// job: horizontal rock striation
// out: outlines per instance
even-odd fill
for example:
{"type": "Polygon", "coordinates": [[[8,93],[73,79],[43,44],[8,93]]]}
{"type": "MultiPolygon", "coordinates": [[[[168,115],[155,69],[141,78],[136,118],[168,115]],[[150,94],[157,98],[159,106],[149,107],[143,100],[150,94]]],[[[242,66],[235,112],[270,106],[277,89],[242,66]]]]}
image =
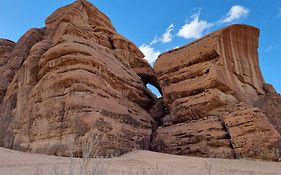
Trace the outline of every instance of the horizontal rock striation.
{"type": "MultiPolygon", "coordinates": [[[[156,102],[156,97],[144,86],[149,83],[159,87],[158,81],[152,68],[143,58],[144,56],[135,45],[116,32],[109,19],[87,1],[78,1],[70,5],[59,9],[46,19],[46,28],[38,29],[31,29],[16,44],[0,43],[1,47],[6,44],[9,51],[4,57],[9,61],[1,67],[1,91],[4,96],[0,108],[0,122],[1,126],[0,145],[10,148],[27,151],[68,156],[72,154],[78,154],[82,152],[81,144],[88,140],[97,141],[98,143],[91,143],[91,147],[95,146],[97,156],[101,155],[106,156],[119,155],[134,149],[148,149],[154,121],[149,114],[149,110],[156,102]],[[2,71],[10,71],[9,75],[3,75],[2,71]]],[[[3,58],[1,49],[1,61],[3,58]]]]}
{"type": "Polygon", "coordinates": [[[204,89],[214,89],[220,91],[211,93],[211,94],[216,93],[231,94],[232,97],[227,98],[230,102],[243,101],[252,104],[258,99],[259,95],[264,94],[263,85],[263,79],[259,69],[257,52],[259,31],[255,28],[243,25],[235,25],[215,32],[186,46],[168,52],[161,55],[157,61],[154,68],[158,75],[161,86],[164,93],[164,99],[167,104],[175,103],[176,99],[192,96],[199,94],[208,94],[204,89]]]}
{"type": "Polygon", "coordinates": [[[280,134],[272,125],[269,121],[265,114],[258,108],[254,108],[246,104],[240,103],[229,113],[223,116],[223,120],[230,136],[232,145],[238,159],[239,158],[252,158],[261,159],[274,160],[278,159],[279,155],[281,139],[280,134]]]}
{"type": "Polygon", "coordinates": [[[0,146],[25,151],[65,156],[114,156],[136,149],[152,150],[171,154],[226,158],[247,158],[277,160],[281,158],[281,97],[272,86],[265,83],[258,65],[258,46],[259,30],[250,26],[236,24],[219,30],[183,47],[166,52],[160,56],[152,68],[144,58],[143,53],[131,42],[116,31],[109,18],[86,0],[78,0],[73,3],[57,10],[45,20],[45,27],[31,29],[24,34],[17,43],[4,39],[0,39],[0,146]],[[146,87],[148,83],[156,87],[164,97],[158,98],[146,87]]]}
{"type": "Polygon", "coordinates": [[[212,117],[204,118],[188,122],[180,123],[167,127],[162,127],[157,130],[154,137],[152,144],[152,148],[160,152],[176,154],[177,155],[187,155],[203,157],[214,157],[235,158],[235,154],[230,141],[228,132],[224,128],[220,118],[213,116],[212,117]]]}
{"type": "Polygon", "coordinates": [[[270,122],[266,122],[267,118],[262,112],[256,113],[251,110],[246,110],[241,113],[236,113],[237,106],[241,101],[250,106],[254,106],[257,100],[265,96],[264,81],[259,68],[258,61],[258,44],[259,30],[253,27],[242,25],[233,25],[212,33],[192,43],[177,49],[162,54],[155,63],[154,68],[158,76],[163,95],[164,102],[169,112],[163,119],[165,127],[158,130],[155,139],[155,145],[160,144],[165,146],[155,148],[158,152],[164,147],[164,152],[175,154],[192,155],[196,154],[200,156],[221,157],[228,158],[232,156],[271,159],[278,159],[278,143],[281,137],[270,122]],[[229,127],[232,120],[245,120],[247,127],[233,125],[233,128],[229,127]],[[207,140],[206,133],[213,132],[210,136],[220,135],[222,137],[213,137],[207,140]],[[272,133],[271,137],[265,137],[259,138],[260,134],[272,133]],[[206,142],[204,147],[205,151],[198,151],[202,149],[202,142],[206,142]],[[204,127],[202,120],[208,123],[208,127],[204,127]],[[190,137],[192,141],[192,150],[190,147],[189,141],[190,137]],[[232,130],[241,130],[240,135],[232,130]],[[190,126],[197,129],[190,132],[190,126]],[[250,153],[251,151],[260,152],[260,154],[250,153]],[[247,133],[251,127],[253,133],[247,133]],[[193,139],[194,135],[199,135],[197,139],[193,139]],[[213,142],[225,144],[218,144],[214,146],[213,142]],[[261,127],[260,122],[265,122],[261,127]],[[227,116],[225,112],[231,113],[227,116]],[[257,142],[261,139],[263,142],[257,142]],[[248,146],[253,143],[255,145],[248,146]],[[186,136],[186,133],[191,133],[186,136]]]}

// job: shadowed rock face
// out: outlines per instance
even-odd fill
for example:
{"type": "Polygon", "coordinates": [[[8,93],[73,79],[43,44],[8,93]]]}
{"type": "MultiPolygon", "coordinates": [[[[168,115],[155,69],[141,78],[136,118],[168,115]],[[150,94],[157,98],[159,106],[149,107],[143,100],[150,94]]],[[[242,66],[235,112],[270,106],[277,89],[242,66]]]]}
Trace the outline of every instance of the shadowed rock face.
{"type": "Polygon", "coordinates": [[[46,27],[41,29],[31,29],[15,44],[4,40],[0,42],[1,46],[1,87],[1,96],[5,96],[0,107],[1,130],[0,139],[1,146],[34,152],[39,152],[48,154],[69,155],[69,151],[80,152],[78,148],[70,149],[71,144],[79,144],[90,137],[99,136],[100,143],[97,147],[99,155],[118,155],[133,149],[148,149],[152,127],[154,121],[148,113],[152,105],[156,102],[156,98],[146,87],[146,82],[159,87],[158,82],[153,70],[145,59],[143,55],[135,45],[117,33],[108,18],[88,2],[84,1],[78,1],[70,5],[57,10],[46,21],[46,27]]]}
{"type": "Polygon", "coordinates": [[[265,83],[264,87],[266,94],[267,95],[262,96],[255,102],[255,106],[263,110],[266,114],[270,122],[272,123],[279,133],[281,133],[281,95],[277,93],[276,92],[272,85],[266,84],[265,83]]]}
{"type": "Polygon", "coordinates": [[[0,38],[0,146],[19,150],[67,156],[74,154],[79,156],[84,149],[94,149],[95,156],[114,156],[136,149],[142,149],[182,155],[191,155],[203,157],[236,158],[251,158],[277,160],[280,156],[281,96],[269,85],[265,84],[259,68],[257,51],[259,32],[256,28],[244,25],[232,25],[185,46],[162,54],[156,62],[153,70],[148,63],[139,49],[115,30],[108,18],[96,8],[85,0],[79,0],[54,12],[46,21],[46,27],[38,29],[29,29],[17,43],[0,38]],[[154,85],[163,94],[163,98],[157,98],[146,87],[147,83],[154,85]]]}
{"type": "Polygon", "coordinates": [[[0,39],[0,78],[1,76],[0,83],[0,104],[4,96],[7,89],[7,86],[8,84],[11,80],[13,76],[13,71],[9,69],[6,65],[10,64],[7,62],[11,62],[11,60],[9,60],[6,53],[11,52],[15,46],[15,43],[11,41],[3,39],[0,39]]]}
{"type": "MultiPolygon", "coordinates": [[[[163,95],[164,102],[167,107],[169,114],[163,119],[165,127],[158,129],[154,137],[155,150],[174,154],[195,155],[210,157],[223,157],[227,158],[240,157],[247,157],[267,159],[278,159],[278,152],[280,148],[280,134],[268,120],[269,116],[274,122],[274,118],[279,121],[281,116],[276,117],[270,117],[270,113],[266,115],[258,109],[253,107],[256,101],[266,97],[263,78],[259,69],[257,48],[258,44],[259,30],[253,27],[242,25],[233,25],[210,34],[205,37],[185,46],[165,53],[160,56],[156,62],[154,68],[158,76],[163,95]]],[[[265,106],[266,100],[265,103],[259,103],[260,106],[265,106]]]]}

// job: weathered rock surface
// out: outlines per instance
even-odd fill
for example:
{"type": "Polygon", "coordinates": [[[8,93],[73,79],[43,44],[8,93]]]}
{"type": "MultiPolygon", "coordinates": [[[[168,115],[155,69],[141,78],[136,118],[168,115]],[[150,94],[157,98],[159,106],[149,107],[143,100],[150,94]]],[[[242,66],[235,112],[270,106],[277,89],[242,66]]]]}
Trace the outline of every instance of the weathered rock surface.
{"type": "Polygon", "coordinates": [[[14,42],[8,40],[2,39],[0,39],[0,79],[0,104],[5,94],[6,90],[7,82],[8,84],[7,80],[12,78],[9,78],[9,74],[11,74],[11,71],[6,69],[6,67],[5,65],[7,64],[8,60],[6,55],[14,48],[15,44],[14,42]]]}
{"type": "Polygon", "coordinates": [[[188,122],[180,123],[167,127],[163,127],[158,129],[155,134],[155,137],[153,141],[153,149],[160,152],[169,153],[180,155],[189,155],[203,157],[214,157],[235,158],[235,154],[230,142],[228,133],[223,126],[221,121],[219,117],[214,116],[212,117],[204,118],[188,122]]]}
{"type": "MultiPolygon", "coordinates": [[[[143,55],[135,45],[117,33],[108,18],[92,5],[86,1],[78,1],[70,5],[57,10],[46,21],[46,27],[41,29],[32,29],[25,34],[16,45],[8,43],[10,47],[7,52],[4,48],[6,63],[1,65],[1,95],[5,94],[0,107],[0,122],[1,126],[0,145],[5,147],[34,152],[39,152],[47,154],[68,155],[72,152],[79,153],[81,149],[74,146],[83,143],[85,140],[98,138],[99,143],[96,147],[98,155],[118,155],[133,149],[148,149],[152,130],[152,126],[155,122],[148,113],[152,105],[156,103],[156,97],[144,86],[149,83],[159,87],[158,82],[153,70],[147,62],[143,59],[143,55]],[[70,144],[74,144],[73,151],[72,149],[70,144]]],[[[1,46],[7,44],[1,40],[1,46]]],[[[3,57],[1,53],[1,62],[3,57]]]]}
{"type": "Polygon", "coordinates": [[[272,85],[266,84],[265,83],[264,88],[267,94],[264,96],[262,96],[255,102],[255,106],[261,109],[266,115],[271,123],[272,123],[279,133],[281,133],[281,95],[277,93],[276,92],[272,85]]]}
{"type": "Polygon", "coordinates": [[[1,63],[0,65],[2,65],[6,62],[5,61],[3,58],[4,55],[8,52],[9,52],[14,48],[15,44],[14,42],[6,39],[0,39],[0,49],[1,63]]]}
{"type": "Polygon", "coordinates": [[[240,103],[230,113],[223,116],[223,120],[230,136],[232,145],[237,157],[242,158],[246,157],[249,158],[264,159],[273,160],[277,159],[279,155],[281,139],[280,135],[277,131],[272,125],[269,121],[265,114],[258,108],[254,108],[248,105],[240,103]]]}
{"type": "Polygon", "coordinates": [[[79,0],[69,5],[61,8],[46,19],[44,28],[33,28],[26,32],[17,43],[0,38],[0,146],[25,151],[67,156],[73,154],[79,156],[84,149],[96,150],[92,156],[114,156],[136,149],[143,149],[181,155],[189,155],[205,157],[236,158],[251,158],[273,160],[278,160],[281,156],[281,96],[269,85],[265,84],[258,64],[258,47],[259,29],[244,25],[231,25],[183,47],[162,54],[156,62],[153,70],[144,58],[144,54],[131,42],[116,32],[107,16],[85,0],[79,0]],[[163,94],[163,98],[158,98],[146,87],[147,83],[152,84],[163,94]]]}
{"type": "MultiPolygon", "coordinates": [[[[177,103],[174,101],[185,97],[194,96],[198,94],[204,95],[217,93],[216,97],[220,97],[219,93],[228,94],[232,96],[223,100],[228,103],[239,101],[244,101],[252,105],[258,98],[260,94],[264,94],[263,85],[263,80],[258,63],[258,55],[257,53],[259,30],[253,27],[242,25],[233,25],[233,26],[220,30],[207,36],[184,47],[162,54],[157,61],[154,68],[158,75],[161,87],[164,94],[164,101],[168,104],[177,103]],[[218,90],[215,92],[205,92],[205,89],[218,90]]],[[[208,98],[212,98],[212,94],[208,98]]]]}
{"type": "Polygon", "coordinates": [[[164,145],[154,150],[162,151],[164,146],[164,152],[175,154],[207,156],[214,157],[241,157],[271,159],[278,159],[278,152],[280,148],[280,133],[278,133],[271,123],[267,121],[267,116],[262,112],[255,112],[256,108],[252,108],[257,100],[265,96],[264,81],[259,68],[258,61],[258,44],[259,30],[253,27],[242,25],[233,25],[210,34],[205,37],[185,46],[165,53],[161,55],[156,62],[154,68],[158,76],[163,95],[164,102],[169,112],[164,119],[164,127],[158,130],[155,137],[155,145],[164,145]],[[249,109],[238,112],[237,105],[241,102],[247,104],[249,109]],[[208,123],[207,127],[201,122],[208,123]]]}

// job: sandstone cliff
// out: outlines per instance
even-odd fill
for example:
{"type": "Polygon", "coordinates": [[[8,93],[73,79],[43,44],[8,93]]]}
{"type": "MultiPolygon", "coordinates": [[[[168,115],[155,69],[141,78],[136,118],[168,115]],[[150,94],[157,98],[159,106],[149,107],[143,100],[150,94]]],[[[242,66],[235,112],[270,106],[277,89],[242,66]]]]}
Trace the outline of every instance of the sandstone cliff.
{"type": "MultiPolygon", "coordinates": [[[[242,25],[232,25],[208,35],[192,43],[177,49],[168,52],[161,55],[156,62],[154,68],[159,78],[160,85],[162,89],[164,102],[169,112],[163,119],[164,127],[158,130],[155,135],[154,145],[156,150],[174,154],[195,155],[210,157],[223,157],[227,158],[242,157],[247,157],[267,159],[278,159],[280,148],[280,134],[273,125],[277,125],[279,129],[279,123],[273,122],[269,122],[269,118],[273,121],[277,120],[280,122],[281,115],[272,117],[268,109],[266,114],[253,106],[255,105],[263,107],[269,101],[266,92],[265,84],[258,65],[258,44],[259,30],[253,27],[242,25]],[[266,98],[264,103],[258,102],[261,98],[266,98]]],[[[276,110],[275,114],[281,111],[280,108],[273,107],[276,110]]],[[[277,99],[281,99],[279,95],[275,95],[277,99]]]]}
{"type": "Polygon", "coordinates": [[[118,155],[133,149],[148,149],[154,121],[147,112],[156,101],[156,97],[146,88],[146,82],[159,86],[153,70],[137,47],[125,38],[118,34],[107,17],[87,1],[78,1],[70,5],[57,10],[46,21],[46,27],[39,29],[31,29],[15,44],[5,40],[1,40],[1,63],[0,67],[1,77],[1,89],[0,122],[1,126],[0,145],[5,147],[27,151],[70,156],[69,151],[80,152],[79,148],[72,148],[77,150],[71,150],[71,144],[77,145],[90,137],[97,137],[101,141],[97,147],[99,155],[118,155]]]}
{"type": "Polygon", "coordinates": [[[227,158],[251,158],[273,160],[278,160],[281,156],[281,97],[272,87],[264,82],[258,63],[258,47],[259,29],[244,25],[233,25],[219,30],[183,47],[163,53],[157,60],[153,70],[148,63],[139,49],[131,42],[119,34],[106,16],[86,0],[79,0],[56,11],[45,20],[46,27],[29,29],[17,43],[4,39],[0,39],[0,146],[25,151],[67,156],[73,154],[80,156],[86,144],[95,150],[95,155],[114,156],[136,149],[152,150],[172,154],[227,158]],[[156,98],[146,86],[147,82],[153,85],[163,94],[163,98],[156,98]]]}

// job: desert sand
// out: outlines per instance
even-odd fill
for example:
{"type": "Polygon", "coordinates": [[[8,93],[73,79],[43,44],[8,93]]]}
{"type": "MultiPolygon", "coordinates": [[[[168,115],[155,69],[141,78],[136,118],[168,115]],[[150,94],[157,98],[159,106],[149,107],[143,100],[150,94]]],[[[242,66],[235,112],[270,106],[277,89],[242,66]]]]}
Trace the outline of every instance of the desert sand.
{"type": "MultiPolygon", "coordinates": [[[[91,159],[90,165],[87,169],[91,174],[122,175],[168,175],[280,175],[281,171],[281,162],[275,162],[255,161],[247,160],[229,160],[225,159],[203,158],[181,156],[171,155],[146,151],[135,151],[116,158],[104,159],[91,159]]],[[[80,167],[83,163],[83,159],[75,159],[30,153],[26,153],[0,148],[0,175],[59,175],[63,174],[68,175],[70,170],[74,174],[80,174],[80,167]]]]}

